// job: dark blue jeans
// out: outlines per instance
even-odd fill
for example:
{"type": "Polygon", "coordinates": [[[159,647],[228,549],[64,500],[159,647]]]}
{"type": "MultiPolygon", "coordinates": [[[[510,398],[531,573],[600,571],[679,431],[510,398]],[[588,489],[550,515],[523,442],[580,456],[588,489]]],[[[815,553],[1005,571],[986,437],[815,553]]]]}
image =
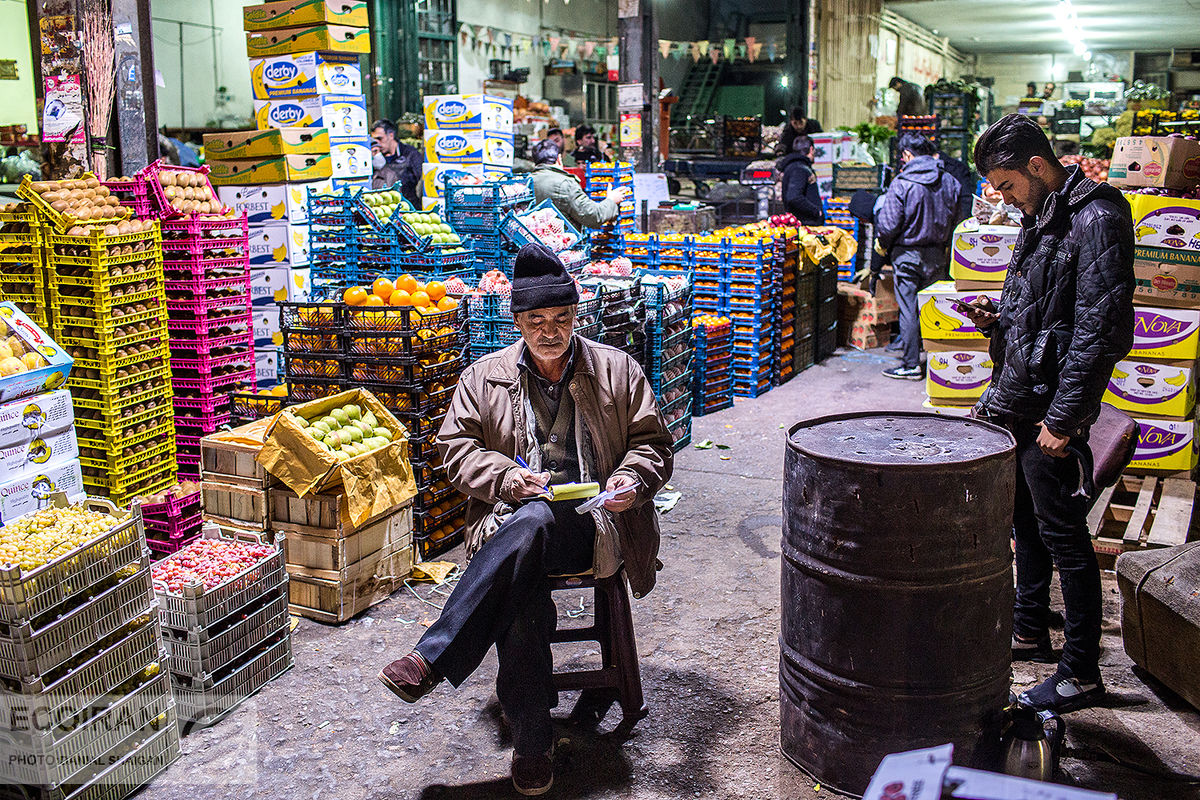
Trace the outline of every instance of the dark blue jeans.
{"type": "Polygon", "coordinates": [[[1017,585],[1013,628],[1016,635],[1028,640],[1047,634],[1052,572],[1057,566],[1065,607],[1065,642],[1060,663],[1076,677],[1085,681],[1098,677],[1102,611],[1100,572],[1086,522],[1090,501],[1086,494],[1091,488],[1092,455],[1085,440],[1073,438],[1071,444],[1073,451],[1065,459],[1044,455],[1036,441],[1040,429],[1034,422],[1020,422],[1009,425],[1017,441],[1017,481],[1013,520],[1017,585]]]}
{"type": "Polygon", "coordinates": [[[896,298],[899,308],[899,319],[900,335],[903,345],[901,363],[904,368],[917,368],[920,363],[921,340],[919,318],[918,293],[943,276],[946,259],[944,247],[912,247],[896,246],[892,252],[892,260],[896,298]]]}
{"type": "Polygon", "coordinates": [[[546,576],[577,573],[592,569],[595,529],[591,515],[577,515],[574,510],[579,501],[556,502],[532,501],[519,508],[497,531],[470,562],[446,604],[439,619],[424,634],[415,649],[445,678],[458,687],[479,665],[494,643],[498,654],[497,694],[513,732],[515,752],[526,756],[548,752],[553,740],[550,712],[557,704],[557,694],[553,688],[550,640],[558,619],[546,576]]]}

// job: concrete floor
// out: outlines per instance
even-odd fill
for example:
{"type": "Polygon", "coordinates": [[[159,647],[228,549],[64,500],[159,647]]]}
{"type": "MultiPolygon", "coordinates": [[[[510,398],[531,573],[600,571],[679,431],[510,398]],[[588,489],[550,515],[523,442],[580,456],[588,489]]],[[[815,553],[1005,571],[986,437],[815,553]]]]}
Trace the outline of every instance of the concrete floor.
{"type": "MultiPolygon", "coordinates": [[[[633,605],[649,716],[625,739],[613,732],[620,714],[613,709],[597,734],[563,726],[553,798],[818,798],[830,795],[779,754],[778,660],[780,504],[784,427],[800,419],[850,410],[921,408],[923,384],[887,380],[878,373],[894,361],[879,354],[848,352],[829,359],[780,389],[694,422],[694,442],[710,439],[730,449],[686,450],[678,455],[672,484],[684,497],[663,520],[662,570],[656,591],[633,605]]],[[[374,679],[381,666],[409,650],[438,611],[404,590],[346,625],[331,627],[304,620],[295,631],[295,667],[215,727],[190,733],[183,741],[183,757],[139,796],[145,800],[192,800],[197,797],[358,800],[516,798],[508,778],[510,754],[498,726],[494,653],[459,691],[444,684],[418,706],[403,705],[374,679]]],[[[1200,797],[1198,786],[1161,777],[1166,771],[1200,773],[1200,713],[1135,675],[1121,646],[1115,577],[1106,573],[1103,669],[1111,697],[1103,708],[1071,714],[1062,781],[1118,794],[1126,800],[1200,797]],[[1114,763],[1114,759],[1138,765],[1159,778],[1114,763]]],[[[1051,673],[1053,666],[1033,665],[1014,670],[1018,690],[1051,673]]],[[[421,596],[441,600],[425,583],[417,588],[421,596]]],[[[565,717],[574,698],[568,697],[556,713],[565,717]]]]}

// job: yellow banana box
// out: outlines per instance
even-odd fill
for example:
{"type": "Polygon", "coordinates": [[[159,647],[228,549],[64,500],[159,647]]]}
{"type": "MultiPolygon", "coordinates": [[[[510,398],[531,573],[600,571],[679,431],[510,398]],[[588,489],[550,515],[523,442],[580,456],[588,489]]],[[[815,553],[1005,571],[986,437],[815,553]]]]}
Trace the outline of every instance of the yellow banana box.
{"type": "Polygon", "coordinates": [[[1138,246],[1160,247],[1200,252],[1200,201],[1151,195],[1137,195],[1127,194],[1134,222],[1135,241],[1138,246]]]}
{"type": "Polygon", "coordinates": [[[282,222],[250,227],[247,247],[250,267],[268,267],[273,266],[300,267],[308,265],[310,246],[309,235],[310,229],[308,225],[297,225],[282,222]]]}
{"type": "Polygon", "coordinates": [[[1157,306],[1168,306],[1190,308],[1200,307],[1200,251],[1189,251],[1174,249],[1136,246],[1134,254],[1135,301],[1148,303],[1157,306]]]}
{"type": "Polygon", "coordinates": [[[322,154],[330,152],[330,141],[327,129],[318,127],[309,128],[299,127],[295,128],[276,128],[268,130],[235,131],[204,135],[203,140],[206,161],[265,158],[286,155],[322,154]]]}
{"type": "Polygon", "coordinates": [[[269,185],[244,185],[230,184],[217,187],[218,196],[222,203],[246,214],[250,225],[258,225],[271,222],[286,222],[302,224],[308,221],[308,194],[310,190],[317,194],[328,194],[331,190],[331,181],[327,179],[313,182],[281,183],[269,185]]]}
{"type": "Polygon", "coordinates": [[[361,70],[358,55],[315,52],[305,52],[250,60],[252,92],[254,98],[262,100],[330,94],[358,95],[363,93],[361,70]]]}
{"type": "Polygon", "coordinates": [[[1195,468],[1200,460],[1200,443],[1197,439],[1196,419],[1174,419],[1134,418],[1139,427],[1138,441],[1132,461],[1126,469],[1131,472],[1149,472],[1164,473],[1189,472],[1195,468]]]}
{"type": "Polygon", "coordinates": [[[964,418],[969,416],[974,406],[973,401],[969,404],[953,404],[927,397],[923,404],[923,408],[932,413],[944,416],[962,417],[964,418]]]}
{"type": "Polygon", "coordinates": [[[368,27],[368,18],[365,0],[278,0],[278,1],[246,6],[243,10],[243,26],[245,31],[254,31],[323,24],[329,24],[362,28],[368,27]]]}
{"type": "Polygon", "coordinates": [[[451,130],[427,129],[424,134],[426,162],[433,163],[464,164],[484,163],[511,168],[514,155],[512,135],[478,130],[451,130]]]}
{"type": "Polygon", "coordinates": [[[1154,308],[1137,306],[1135,310],[1134,339],[1133,348],[1127,357],[1131,359],[1148,359],[1195,360],[1200,354],[1200,309],[1184,309],[1154,308]]]}
{"type": "Polygon", "coordinates": [[[972,218],[961,223],[955,231],[952,241],[952,253],[950,267],[951,278],[959,280],[1004,282],[1019,231],[1017,227],[992,225],[980,225],[972,218]]]}
{"type": "Polygon", "coordinates": [[[326,155],[290,155],[260,160],[243,160],[217,161],[211,163],[209,177],[214,185],[245,184],[270,184],[317,181],[331,178],[332,158],[326,155]]]}
{"type": "Polygon", "coordinates": [[[922,338],[936,340],[985,340],[983,336],[969,319],[954,309],[954,301],[967,303],[982,295],[989,296],[994,304],[999,305],[1000,286],[993,290],[958,291],[952,281],[941,281],[920,292],[918,296],[919,319],[922,338]]]}
{"type": "Polygon", "coordinates": [[[288,297],[290,302],[305,302],[309,301],[311,293],[311,268],[306,267],[302,268],[297,268],[293,267],[289,271],[290,280],[288,297]]]}
{"type": "Polygon", "coordinates": [[[1168,363],[1131,360],[1124,360],[1116,364],[1102,400],[1133,415],[1148,415],[1184,418],[1191,413],[1195,401],[1194,362],[1185,361],[1168,363]]]}
{"type": "Polygon", "coordinates": [[[246,33],[247,55],[250,59],[274,56],[319,51],[341,53],[365,54],[370,52],[369,28],[352,27],[337,25],[315,25],[285,28],[276,30],[252,31],[246,33]]]}
{"type": "Polygon", "coordinates": [[[927,359],[926,392],[931,401],[942,404],[963,404],[978,400],[989,385],[992,375],[993,362],[986,348],[986,341],[945,343],[926,341],[927,359]]]}
{"type": "Polygon", "coordinates": [[[430,129],[455,130],[485,130],[511,134],[514,120],[513,102],[511,98],[480,94],[461,94],[457,95],[429,95],[424,98],[425,126],[430,129]]]}
{"type": "Polygon", "coordinates": [[[319,96],[254,101],[256,125],[261,130],[285,127],[324,127],[328,129],[331,143],[341,140],[360,140],[369,138],[368,122],[365,101],[362,95],[317,95],[319,96]]]}

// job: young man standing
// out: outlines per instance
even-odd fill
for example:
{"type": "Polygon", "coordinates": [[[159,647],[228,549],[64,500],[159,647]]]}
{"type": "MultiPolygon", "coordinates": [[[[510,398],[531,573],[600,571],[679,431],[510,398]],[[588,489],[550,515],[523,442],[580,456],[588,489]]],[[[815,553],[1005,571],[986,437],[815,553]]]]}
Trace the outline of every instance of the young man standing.
{"type": "Polygon", "coordinates": [[[782,174],[781,192],[783,197],[785,209],[799,219],[801,224],[808,226],[819,226],[825,223],[824,209],[813,167],[814,143],[807,135],[796,137],[793,142],[793,152],[781,159],[777,164],[777,168],[782,174]]]}
{"type": "Polygon", "coordinates": [[[372,124],[373,154],[372,189],[386,188],[399,181],[403,197],[419,211],[421,204],[419,188],[422,183],[424,158],[423,152],[398,140],[396,126],[390,119],[381,119],[372,124]]]}
{"type": "Polygon", "coordinates": [[[1051,577],[1057,566],[1065,605],[1065,643],[1055,674],[1020,696],[1022,702],[1035,708],[1068,711],[1092,705],[1104,694],[1099,667],[1102,608],[1100,573],[1085,520],[1091,501],[1092,456],[1088,444],[1089,426],[1097,419],[1103,394],[1115,363],[1126,355],[1133,344],[1133,228],[1130,207],[1118,189],[1086,179],[1078,167],[1062,168],[1040,127],[1027,117],[1010,113],[982,134],[975,147],[976,168],[1024,216],[998,310],[983,302],[967,314],[990,339],[990,354],[995,366],[991,384],[976,407],[977,416],[1007,427],[1016,438],[1018,478],[1014,509],[1017,587],[1012,641],[1014,659],[1054,663],[1048,624],[1051,577]]]}

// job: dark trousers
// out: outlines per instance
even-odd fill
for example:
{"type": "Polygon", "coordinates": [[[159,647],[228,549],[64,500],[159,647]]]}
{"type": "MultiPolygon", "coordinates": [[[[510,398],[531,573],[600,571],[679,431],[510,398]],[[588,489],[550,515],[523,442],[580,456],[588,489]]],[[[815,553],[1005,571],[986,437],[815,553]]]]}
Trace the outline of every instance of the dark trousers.
{"type": "Polygon", "coordinates": [[[1073,438],[1067,458],[1056,458],[1043,454],[1036,441],[1040,428],[1033,422],[1018,422],[1009,426],[1017,440],[1017,479],[1014,513],[1015,558],[1017,582],[1013,632],[1025,640],[1040,637],[1047,633],[1052,573],[1057,566],[1065,607],[1065,643],[1060,663],[1076,677],[1086,681],[1098,677],[1102,611],[1101,583],[1099,569],[1086,521],[1090,501],[1085,492],[1090,491],[1091,453],[1085,440],[1073,438]]]}
{"type": "Polygon", "coordinates": [[[532,501],[518,509],[472,559],[447,602],[438,621],[427,630],[415,648],[434,667],[435,671],[458,687],[477,668],[492,645],[496,644],[498,657],[497,694],[513,732],[515,751],[526,756],[548,752],[553,740],[550,711],[558,703],[552,680],[553,666],[549,642],[558,618],[546,576],[584,572],[592,567],[595,529],[591,516],[575,514],[578,501],[556,502],[532,501]]]}
{"type": "Polygon", "coordinates": [[[945,248],[941,246],[933,247],[912,247],[896,246],[892,252],[892,258],[896,299],[899,307],[900,338],[903,344],[901,365],[906,368],[917,368],[920,363],[921,340],[919,318],[918,293],[941,277],[945,267],[945,248]]]}

